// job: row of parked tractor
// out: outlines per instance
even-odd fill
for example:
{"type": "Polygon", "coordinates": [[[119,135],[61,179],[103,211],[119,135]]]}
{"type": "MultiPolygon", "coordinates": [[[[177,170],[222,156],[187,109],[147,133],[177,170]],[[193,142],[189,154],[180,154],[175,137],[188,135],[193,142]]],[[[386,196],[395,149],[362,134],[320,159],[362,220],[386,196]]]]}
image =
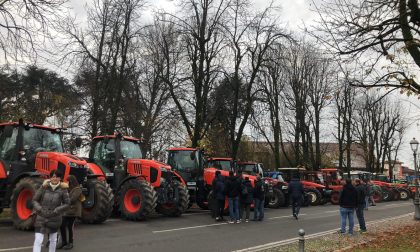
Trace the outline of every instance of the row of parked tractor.
{"type": "MultiPolygon", "coordinates": [[[[236,162],[229,158],[210,158],[205,156],[203,151],[197,148],[168,148],[168,163],[145,159],[140,139],[117,134],[94,137],[90,142],[89,157],[83,158],[64,152],[62,138],[63,130],[24,122],[20,121],[0,124],[0,213],[5,208],[10,208],[14,226],[18,229],[28,230],[33,228],[34,218],[32,211],[32,197],[52,170],[59,170],[64,176],[65,182],[69,175],[74,175],[82,186],[84,197],[81,221],[88,223],[102,223],[112,215],[135,221],[146,219],[149,215],[157,213],[169,216],[179,216],[194,204],[205,210],[212,207],[212,184],[216,171],[227,177],[231,170],[244,177],[248,177],[253,186],[258,174],[262,176],[268,188],[266,195],[266,206],[273,208],[289,205],[287,194],[288,181],[296,171],[300,174],[307,193],[305,204],[318,205],[330,201],[334,204],[338,202],[338,192],[341,187],[340,180],[343,176],[337,169],[324,169],[315,173],[308,172],[295,168],[291,168],[265,174],[261,164],[254,162],[236,162]]],[[[407,199],[411,193],[409,186],[381,183],[375,190],[376,200],[407,199]]],[[[82,143],[81,138],[75,138],[75,146],[80,147],[82,143]]]]}

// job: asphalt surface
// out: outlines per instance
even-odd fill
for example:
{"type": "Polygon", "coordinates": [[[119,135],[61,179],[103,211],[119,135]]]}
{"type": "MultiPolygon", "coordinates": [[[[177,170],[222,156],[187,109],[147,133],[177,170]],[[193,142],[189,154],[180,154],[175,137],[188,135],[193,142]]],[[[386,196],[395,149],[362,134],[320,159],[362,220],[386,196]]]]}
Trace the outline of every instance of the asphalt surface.
{"type": "MultiPolygon", "coordinates": [[[[133,222],[116,219],[110,219],[101,225],[88,225],[77,223],[75,229],[75,241],[73,251],[114,251],[118,252],[141,251],[151,251],[155,252],[172,251],[195,252],[200,251],[230,251],[243,249],[297,237],[299,228],[303,228],[307,235],[338,229],[340,220],[338,206],[328,204],[323,206],[302,207],[299,220],[295,220],[291,215],[291,208],[266,209],[264,221],[235,224],[228,224],[224,222],[215,222],[210,216],[208,211],[192,209],[180,217],[172,218],[157,215],[150,218],[146,221],[140,222],[133,222]]],[[[2,220],[0,224],[0,252],[7,251],[32,251],[32,245],[34,237],[34,233],[15,230],[10,221],[2,220]]],[[[384,203],[380,203],[365,212],[366,221],[374,221],[414,212],[413,202],[409,201],[395,201],[384,203]]],[[[43,251],[48,251],[44,247],[43,251]]]]}

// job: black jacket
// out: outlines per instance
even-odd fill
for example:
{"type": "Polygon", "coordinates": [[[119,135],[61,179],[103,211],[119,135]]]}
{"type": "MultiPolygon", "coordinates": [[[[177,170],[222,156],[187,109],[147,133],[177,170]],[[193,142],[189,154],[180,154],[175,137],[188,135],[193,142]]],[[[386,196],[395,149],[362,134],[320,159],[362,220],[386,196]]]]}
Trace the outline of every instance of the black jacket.
{"type": "Polygon", "coordinates": [[[254,192],[251,181],[247,180],[243,180],[241,190],[241,203],[244,204],[251,204],[253,200],[253,190],[254,192]],[[246,188],[247,194],[242,194],[242,193],[244,190],[244,188],[246,188]]]}
{"type": "Polygon", "coordinates": [[[217,175],[213,181],[213,191],[215,199],[220,200],[224,200],[225,198],[225,185],[224,178],[222,175],[217,175]]]}
{"type": "Polygon", "coordinates": [[[304,189],[303,185],[300,181],[299,179],[292,179],[289,184],[288,191],[291,198],[295,199],[299,199],[303,197],[304,193],[304,189]]]}
{"type": "Polygon", "coordinates": [[[340,194],[340,199],[339,201],[340,207],[347,208],[355,208],[357,207],[358,197],[356,189],[353,185],[350,184],[350,185],[347,184],[343,186],[343,189],[340,194]]]}
{"type": "Polygon", "coordinates": [[[229,176],[226,181],[225,185],[225,189],[226,195],[230,198],[232,198],[240,196],[241,186],[240,179],[239,181],[238,177],[233,176],[229,176]]]}
{"type": "Polygon", "coordinates": [[[361,184],[360,184],[355,187],[357,192],[357,201],[358,205],[364,205],[365,203],[366,188],[365,185],[361,184]]]}
{"type": "Polygon", "coordinates": [[[265,190],[264,181],[260,179],[255,182],[254,194],[253,194],[255,199],[264,200],[265,196],[265,190]]]}

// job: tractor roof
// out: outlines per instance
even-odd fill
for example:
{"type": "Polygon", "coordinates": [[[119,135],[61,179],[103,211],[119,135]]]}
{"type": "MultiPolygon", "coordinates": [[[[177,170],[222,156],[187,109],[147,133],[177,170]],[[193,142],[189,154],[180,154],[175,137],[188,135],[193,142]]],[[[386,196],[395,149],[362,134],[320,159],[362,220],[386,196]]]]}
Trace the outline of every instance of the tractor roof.
{"type": "Polygon", "coordinates": [[[233,160],[232,158],[222,157],[211,157],[207,159],[210,161],[233,161],[233,160]]]}
{"type": "MultiPolygon", "coordinates": [[[[102,136],[97,136],[92,139],[95,140],[107,138],[113,139],[117,138],[117,135],[106,135],[102,136]]],[[[124,136],[122,137],[126,140],[133,141],[141,141],[142,139],[132,137],[128,136],[124,136]]]]}
{"type": "Polygon", "coordinates": [[[320,171],[326,171],[326,172],[330,171],[335,172],[333,171],[338,171],[338,169],[336,168],[321,168],[320,171]]]}
{"type": "Polygon", "coordinates": [[[171,147],[173,148],[169,148],[168,151],[195,151],[199,150],[197,148],[183,147],[171,147]]]}
{"type": "MultiPolygon", "coordinates": [[[[44,129],[52,131],[56,131],[61,129],[57,128],[41,125],[29,123],[24,124],[26,125],[30,125],[28,126],[36,128],[44,129]]],[[[0,127],[8,126],[9,125],[15,127],[19,126],[19,122],[8,122],[4,123],[0,123],[0,127]]]]}

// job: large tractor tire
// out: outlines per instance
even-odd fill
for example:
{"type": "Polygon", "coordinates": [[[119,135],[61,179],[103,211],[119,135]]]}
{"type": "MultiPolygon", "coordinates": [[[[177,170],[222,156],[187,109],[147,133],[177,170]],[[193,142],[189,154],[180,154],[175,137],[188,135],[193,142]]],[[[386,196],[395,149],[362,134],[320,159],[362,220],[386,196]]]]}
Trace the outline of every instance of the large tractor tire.
{"type": "Polygon", "coordinates": [[[27,177],[20,180],[13,191],[11,199],[11,211],[13,224],[17,229],[22,230],[28,230],[33,229],[34,225],[35,219],[32,215],[32,211],[33,207],[32,203],[32,199],[36,192],[41,186],[43,181],[40,177],[27,177]]]}
{"type": "Polygon", "coordinates": [[[400,196],[400,200],[409,200],[410,196],[410,191],[408,191],[408,190],[404,188],[400,188],[399,190],[400,196]]]}
{"type": "Polygon", "coordinates": [[[307,195],[308,193],[311,197],[310,205],[315,206],[320,205],[322,198],[322,196],[320,192],[316,189],[307,189],[307,195]]]}
{"type": "Polygon", "coordinates": [[[340,204],[339,203],[340,193],[339,191],[334,191],[331,193],[330,200],[331,204],[336,205],[340,204]]]}
{"type": "Polygon", "coordinates": [[[270,198],[268,203],[268,207],[271,208],[279,208],[279,207],[284,205],[285,203],[285,196],[283,192],[279,189],[277,188],[273,188],[273,194],[270,198]]]}
{"type": "Polygon", "coordinates": [[[158,204],[156,208],[156,211],[161,214],[173,217],[177,217],[179,216],[188,209],[189,200],[189,196],[187,187],[181,183],[180,184],[179,182],[174,185],[177,187],[179,196],[178,202],[174,203],[166,204],[158,204]]]}
{"type": "Polygon", "coordinates": [[[153,187],[150,183],[144,180],[136,179],[132,179],[125,182],[122,186],[118,194],[118,198],[117,200],[122,218],[129,220],[137,221],[146,219],[149,215],[153,213],[155,208],[156,208],[157,196],[156,192],[153,187]]]}
{"type": "Polygon", "coordinates": [[[83,223],[94,224],[98,224],[103,222],[107,220],[111,216],[113,209],[114,200],[114,196],[110,187],[107,183],[96,179],[91,179],[87,185],[89,191],[92,187],[94,190],[94,205],[91,207],[86,207],[82,208],[82,214],[81,219],[83,223]]]}
{"type": "Polygon", "coordinates": [[[391,201],[393,199],[393,195],[391,191],[389,189],[383,188],[382,191],[382,201],[391,201]]]}
{"type": "Polygon", "coordinates": [[[400,191],[396,188],[392,188],[391,190],[393,198],[392,196],[392,200],[396,201],[400,200],[400,191]]]}
{"type": "Polygon", "coordinates": [[[383,196],[381,191],[374,190],[373,193],[373,200],[376,202],[374,203],[379,203],[383,200],[383,196]]]}

